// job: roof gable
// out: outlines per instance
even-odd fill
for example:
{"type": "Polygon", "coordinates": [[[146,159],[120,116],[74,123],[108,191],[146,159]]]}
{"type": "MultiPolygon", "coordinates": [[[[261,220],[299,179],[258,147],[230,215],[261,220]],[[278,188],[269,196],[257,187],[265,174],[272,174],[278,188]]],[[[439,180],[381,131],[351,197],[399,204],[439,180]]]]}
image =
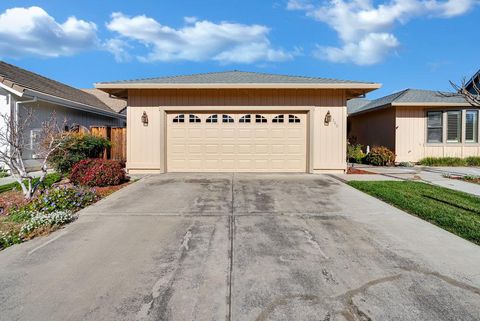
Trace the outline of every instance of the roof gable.
{"type": "Polygon", "coordinates": [[[27,89],[74,102],[89,106],[95,109],[107,112],[116,113],[99,99],[93,95],[54,80],[45,77],[10,64],[0,61],[0,81],[10,87],[22,92],[27,89]]]}

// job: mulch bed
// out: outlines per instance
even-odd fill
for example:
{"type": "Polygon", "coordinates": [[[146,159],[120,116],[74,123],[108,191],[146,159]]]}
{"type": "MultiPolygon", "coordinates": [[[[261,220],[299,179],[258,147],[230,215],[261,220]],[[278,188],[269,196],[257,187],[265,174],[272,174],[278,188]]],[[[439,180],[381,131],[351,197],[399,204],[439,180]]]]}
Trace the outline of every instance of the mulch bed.
{"type": "Polygon", "coordinates": [[[18,207],[23,205],[27,203],[27,202],[24,198],[22,192],[18,191],[8,191],[6,192],[0,193],[0,216],[7,215],[10,208],[14,207],[18,207]]]}
{"type": "Polygon", "coordinates": [[[95,190],[98,195],[102,198],[103,198],[117,191],[130,184],[132,182],[126,182],[119,185],[113,186],[99,187],[95,187],[95,190]]]}
{"type": "Polygon", "coordinates": [[[347,174],[375,174],[371,172],[370,172],[360,169],[358,169],[354,167],[349,167],[347,170],[347,174]]]}

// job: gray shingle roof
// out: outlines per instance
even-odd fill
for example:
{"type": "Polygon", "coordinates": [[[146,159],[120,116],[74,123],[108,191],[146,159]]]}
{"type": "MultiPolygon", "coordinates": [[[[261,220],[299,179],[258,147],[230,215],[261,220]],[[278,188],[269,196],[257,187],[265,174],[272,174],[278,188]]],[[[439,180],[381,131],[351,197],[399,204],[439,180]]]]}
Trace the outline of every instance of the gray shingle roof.
{"type": "Polygon", "coordinates": [[[67,100],[86,105],[99,110],[115,113],[114,111],[99,99],[93,95],[67,85],[15,66],[0,60],[0,82],[11,82],[17,87],[23,87],[20,89],[28,89],[67,100]]]}
{"type": "Polygon", "coordinates": [[[354,113],[358,110],[371,102],[371,101],[366,99],[360,98],[354,98],[356,99],[351,99],[347,101],[347,110],[348,114],[350,114],[354,113]]]}
{"type": "Polygon", "coordinates": [[[368,83],[370,82],[365,82],[324,78],[282,75],[262,73],[237,71],[216,72],[187,75],[173,76],[119,81],[109,82],[103,82],[114,84],[144,83],[173,84],[234,84],[273,83],[319,84],[342,83],[368,83]]]}
{"type": "Polygon", "coordinates": [[[83,91],[92,95],[96,97],[110,108],[114,110],[115,112],[119,113],[123,111],[127,106],[127,101],[124,99],[117,98],[111,96],[107,93],[98,89],[80,89],[83,91]]]}
{"type": "MultiPolygon", "coordinates": [[[[419,105],[427,103],[449,103],[447,104],[457,103],[461,104],[466,103],[465,99],[459,96],[447,97],[436,91],[427,90],[409,89],[405,89],[405,90],[398,92],[373,100],[368,103],[356,108],[352,107],[352,111],[348,114],[353,114],[372,110],[383,107],[387,107],[394,103],[399,104],[403,103],[410,104],[418,103],[419,105]]],[[[444,93],[448,95],[452,93],[444,93]]]]}

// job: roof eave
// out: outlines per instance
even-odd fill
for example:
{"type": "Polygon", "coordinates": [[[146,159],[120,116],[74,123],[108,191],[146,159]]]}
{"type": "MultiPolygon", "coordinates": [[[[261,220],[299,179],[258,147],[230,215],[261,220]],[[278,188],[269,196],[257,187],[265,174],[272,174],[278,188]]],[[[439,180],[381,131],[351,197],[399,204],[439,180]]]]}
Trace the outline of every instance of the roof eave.
{"type": "Polygon", "coordinates": [[[351,116],[355,116],[371,112],[392,107],[392,105],[393,104],[390,103],[382,105],[367,109],[356,112],[347,115],[350,117],[351,116]]]}
{"type": "Polygon", "coordinates": [[[278,88],[283,89],[359,89],[371,91],[380,88],[382,84],[374,83],[327,83],[321,84],[293,83],[184,83],[180,84],[168,83],[96,83],[95,88],[103,90],[114,89],[274,89],[278,88]]]}
{"type": "Polygon", "coordinates": [[[125,119],[125,116],[118,113],[112,110],[111,112],[93,107],[89,105],[84,104],[74,101],[58,97],[50,95],[37,91],[29,89],[25,89],[25,94],[29,96],[36,97],[41,100],[48,102],[65,106],[74,109],[80,110],[97,114],[104,116],[121,119],[125,119]]]}
{"type": "Polygon", "coordinates": [[[413,107],[417,106],[422,107],[453,107],[457,106],[461,107],[468,106],[473,106],[467,102],[394,102],[390,105],[395,106],[402,107],[413,107]]]}

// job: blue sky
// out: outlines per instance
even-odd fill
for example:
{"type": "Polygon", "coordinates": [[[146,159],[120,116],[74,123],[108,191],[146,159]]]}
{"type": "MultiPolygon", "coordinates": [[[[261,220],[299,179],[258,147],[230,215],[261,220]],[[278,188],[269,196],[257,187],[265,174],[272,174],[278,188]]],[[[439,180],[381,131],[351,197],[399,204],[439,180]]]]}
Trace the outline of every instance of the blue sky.
{"type": "Polygon", "coordinates": [[[94,82],[229,70],[255,71],[380,82],[385,86],[368,97],[373,98],[406,88],[449,90],[449,80],[459,81],[464,77],[469,77],[480,68],[480,43],[472,38],[479,26],[480,10],[478,0],[398,0],[386,1],[352,0],[323,1],[297,0],[258,1],[245,0],[135,1],[91,0],[75,1],[53,0],[43,1],[3,0],[0,4],[0,59],[74,86],[84,88],[92,87],[94,82]]]}

